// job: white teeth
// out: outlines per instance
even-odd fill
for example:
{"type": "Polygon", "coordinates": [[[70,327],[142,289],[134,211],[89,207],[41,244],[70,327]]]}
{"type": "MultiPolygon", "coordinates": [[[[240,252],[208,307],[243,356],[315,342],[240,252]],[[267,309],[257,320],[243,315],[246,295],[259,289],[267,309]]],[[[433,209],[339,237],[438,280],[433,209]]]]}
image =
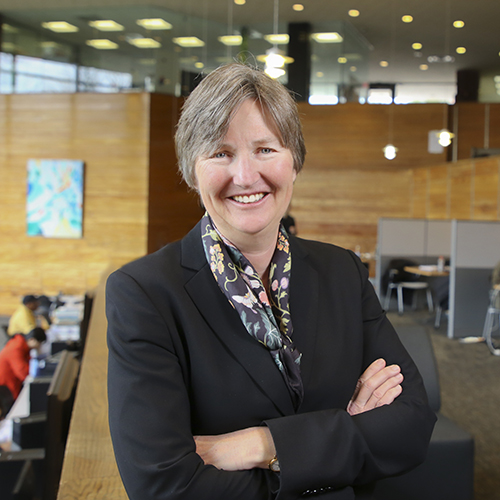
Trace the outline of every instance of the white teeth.
{"type": "Polygon", "coordinates": [[[247,204],[248,203],[253,203],[260,200],[264,197],[264,193],[261,193],[257,194],[253,194],[249,196],[246,195],[242,196],[234,196],[233,199],[238,202],[247,204]]]}

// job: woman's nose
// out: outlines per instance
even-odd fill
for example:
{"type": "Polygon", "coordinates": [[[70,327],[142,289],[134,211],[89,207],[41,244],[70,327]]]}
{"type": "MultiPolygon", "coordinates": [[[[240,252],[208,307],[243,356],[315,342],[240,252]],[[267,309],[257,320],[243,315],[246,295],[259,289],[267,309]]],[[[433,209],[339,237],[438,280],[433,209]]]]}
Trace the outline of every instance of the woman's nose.
{"type": "Polygon", "coordinates": [[[233,172],[233,182],[238,186],[247,188],[251,186],[257,182],[259,178],[259,173],[257,163],[255,160],[253,160],[247,156],[241,156],[236,159],[233,165],[234,169],[233,172]]]}

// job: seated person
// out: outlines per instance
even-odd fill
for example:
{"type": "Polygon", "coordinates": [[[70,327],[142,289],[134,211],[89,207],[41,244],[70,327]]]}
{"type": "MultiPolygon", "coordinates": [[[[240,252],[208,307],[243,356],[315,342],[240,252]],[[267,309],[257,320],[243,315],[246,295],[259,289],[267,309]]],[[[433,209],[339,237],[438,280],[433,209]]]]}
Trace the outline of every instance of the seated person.
{"type": "Polygon", "coordinates": [[[27,335],[17,334],[11,338],[0,352],[0,386],[6,386],[10,391],[14,400],[18,397],[25,379],[29,373],[30,350],[39,348],[46,339],[45,331],[39,327],[35,327],[27,335]]]}
{"type": "Polygon", "coordinates": [[[12,315],[9,322],[7,333],[11,336],[18,334],[26,335],[37,326],[36,317],[34,312],[39,306],[39,300],[33,295],[27,295],[23,298],[22,302],[12,315]]]}

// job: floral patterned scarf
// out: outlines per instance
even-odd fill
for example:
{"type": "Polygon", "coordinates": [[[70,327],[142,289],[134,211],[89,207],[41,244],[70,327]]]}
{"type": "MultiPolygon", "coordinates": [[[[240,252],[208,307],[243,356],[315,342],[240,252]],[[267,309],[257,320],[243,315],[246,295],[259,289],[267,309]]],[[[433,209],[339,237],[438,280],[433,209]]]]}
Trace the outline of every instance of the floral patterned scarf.
{"type": "Polygon", "coordinates": [[[293,328],[289,308],[289,289],[291,269],[291,257],[287,235],[282,225],[279,232],[276,249],[272,258],[269,271],[270,294],[269,298],[261,279],[249,261],[237,248],[219,233],[207,212],[202,219],[201,234],[206,257],[215,278],[221,290],[239,314],[242,322],[249,334],[267,348],[283,376],[293,398],[296,410],[303,399],[303,388],[300,367],[301,354],[294,345],[292,339],[293,328]]]}

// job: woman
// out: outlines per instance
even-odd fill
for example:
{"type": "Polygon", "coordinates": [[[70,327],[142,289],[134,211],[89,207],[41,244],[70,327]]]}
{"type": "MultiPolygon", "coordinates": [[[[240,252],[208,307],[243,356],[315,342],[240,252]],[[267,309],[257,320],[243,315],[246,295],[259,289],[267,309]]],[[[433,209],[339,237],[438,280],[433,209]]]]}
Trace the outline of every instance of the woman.
{"type": "Polygon", "coordinates": [[[419,372],[399,342],[376,297],[364,266],[352,253],[331,245],[289,237],[279,224],[289,204],[296,176],[302,167],[305,151],[296,105],[284,87],[261,72],[237,63],[217,69],[205,78],[186,101],[175,138],[181,172],[188,185],[197,190],[208,213],[184,239],[123,267],[109,278],[107,290],[109,361],[109,410],[112,439],[122,479],[131,500],[156,499],[296,499],[305,494],[317,494],[326,499],[368,498],[373,481],[412,468],[423,460],[435,418],[428,406],[419,372]]]}

